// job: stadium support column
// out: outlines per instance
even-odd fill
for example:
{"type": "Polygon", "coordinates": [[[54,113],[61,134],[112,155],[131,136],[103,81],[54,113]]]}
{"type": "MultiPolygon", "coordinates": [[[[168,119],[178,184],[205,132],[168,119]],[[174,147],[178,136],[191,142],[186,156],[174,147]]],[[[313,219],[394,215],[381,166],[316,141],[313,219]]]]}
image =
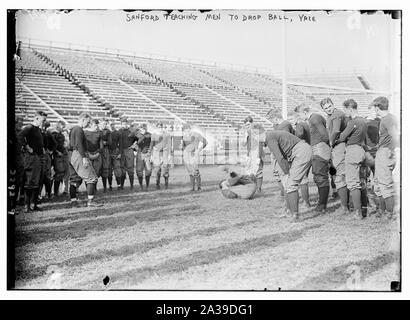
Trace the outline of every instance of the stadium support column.
{"type": "Polygon", "coordinates": [[[287,40],[286,19],[283,19],[283,25],[282,23],[283,28],[282,55],[282,116],[285,121],[287,118],[287,79],[286,81],[287,75],[287,53],[286,46],[287,40]]]}

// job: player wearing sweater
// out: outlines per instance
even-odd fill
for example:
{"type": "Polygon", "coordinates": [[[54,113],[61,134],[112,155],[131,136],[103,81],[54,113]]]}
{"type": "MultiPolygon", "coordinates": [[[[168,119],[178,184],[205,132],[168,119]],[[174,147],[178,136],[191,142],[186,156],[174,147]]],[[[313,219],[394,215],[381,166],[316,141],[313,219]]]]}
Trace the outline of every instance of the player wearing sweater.
{"type": "MultiPolygon", "coordinates": [[[[111,130],[111,144],[109,144],[109,150],[111,158],[111,172],[114,174],[119,191],[121,188],[122,174],[121,163],[120,140],[120,132],[116,129],[114,121],[110,123],[111,130]]],[[[111,191],[112,185],[112,173],[108,178],[109,185],[111,191]]]]}
{"type": "Polygon", "coordinates": [[[24,190],[25,194],[24,197],[25,201],[24,212],[37,211],[41,210],[41,208],[37,206],[39,193],[40,182],[43,172],[43,167],[41,161],[41,156],[43,156],[45,152],[44,147],[44,143],[41,128],[44,124],[46,120],[47,114],[41,111],[36,111],[32,123],[24,127],[19,133],[17,137],[19,145],[21,146],[23,151],[24,173],[24,190]]]}
{"type": "Polygon", "coordinates": [[[378,196],[380,200],[382,209],[378,216],[386,214],[388,218],[394,218],[395,193],[394,170],[400,167],[399,163],[400,151],[398,123],[397,119],[389,112],[389,100],[385,97],[377,97],[372,103],[374,106],[377,114],[381,119],[380,124],[378,149],[376,153],[375,166],[375,192],[378,196]],[[382,212],[384,207],[386,212],[382,212]]]}
{"type": "Polygon", "coordinates": [[[86,139],[86,147],[87,155],[93,167],[97,177],[101,177],[102,161],[102,155],[101,157],[103,146],[102,133],[99,129],[99,121],[96,119],[91,119],[89,126],[84,131],[86,139]]]}
{"type": "Polygon", "coordinates": [[[247,161],[250,161],[257,169],[254,173],[256,181],[257,188],[257,192],[261,192],[262,190],[263,177],[264,157],[264,142],[260,141],[258,136],[261,130],[265,131],[262,126],[254,123],[252,117],[248,116],[244,121],[245,131],[246,129],[243,144],[247,149],[247,161]]]}
{"type": "Polygon", "coordinates": [[[163,123],[159,121],[156,126],[156,129],[151,136],[152,140],[152,164],[154,176],[156,177],[156,188],[160,190],[160,185],[161,173],[164,178],[165,185],[165,189],[169,188],[168,187],[169,175],[169,170],[171,154],[171,135],[167,131],[163,123]]]}
{"type": "Polygon", "coordinates": [[[130,188],[133,189],[134,179],[135,157],[134,152],[135,148],[134,144],[137,140],[134,128],[130,131],[130,121],[125,117],[121,119],[121,128],[119,131],[119,141],[121,156],[121,168],[122,172],[121,179],[121,184],[120,189],[123,189],[125,181],[126,175],[127,173],[129,178],[130,184],[130,188]]]}
{"type": "MultiPolygon", "coordinates": [[[[273,109],[270,109],[266,116],[270,122],[272,122],[274,131],[275,130],[281,130],[286,131],[292,134],[294,134],[294,129],[290,121],[286,120],[283,119],[281,114],[277,114],[279,113],[273,109]]],[[[284,196],[284,188],[282,183],[281,178],[284,175],[272,153],[271,154],[271,161],[273,168],[273,175],[280,189],[281,195],[282,196],[284,196]]]]}
{"type": "Polygon", "coordinates": [[[112,143],[112,139],[111,132],[108,127],[108,120],[103,118],[100,122],[101,138],[102,143],[101,156],[102,161],[101,174],[104,193],[107,189],[107,178],[109,183],[109,190],[112,191],[112,163],[110,151],[110,147],[112,143]]]}
{"type": "Polygon", "coordinates": [[[201,189],[201,177],[199,169],[200,156],[200,152],[205,148],[208,142],[204,136],[196,130],[192,130],[191,126],[186,123],[183,127],[184,133],[182,141],[183,157],[185,167],[190,177],[190,180],[192,187],[191,191],[195,191],[195,185],[198,191],[202,190],[201,189]]]}
{"type": "Polygon", "coordinates": [[[290,210],[295,220],[299,220],[299,200],[298,187],[311,166],[312,162],[312,148],[303,140],[302,140],[288,132],[279,130],[275,130],[273,131],[267,131],[265,135],[265,143],[273,154],[285,175],[283,181],[284,186],[289,205],[290,210]]]}
{"type": "MultiPolygon", "coordinates": [[[[351,117],[344,131],[340,135],[339,139],[336,139],[335,143],[342,142],[346,142],[345,165],[345,170],[346,184],[353,202],[356,217],[364,218],[366,213],[362,208],[367,208],[367,197],[362,197],[362,192],[365,192],[366,186],[362,186],[361,172],[361,168],[364,164],[365,158],[365,149],[364,149],[367,131],[367,123],[366,119],[360,116],[357,109],[357,104],[352,98],[344,102],[345,113],[351,117]]],[[[349,209],[345,208],[345,212],[347,213],[349,209]]]]}
{"type": "Polygon", "coordinates": [[[136,145],[137,143],[138,149],[136,159],[136,171],[139,183],[141,190],[143,190],[143,179],[145,175],[146,186],[145,190],[148,190],[151,175],[152,171],[151,156],[153,146],[152,144],[151,133],[147,131],[147,124],[142,124],[139,128],[139,130],[135,132],[135,136],[137,139],[136,145]]]}
{"type": "Polygon", "coordinates": [[[329,143],[332,149],[331,157],[333,166],[336,170],[334,177],[334,182],[341,201],[343,211],[347,213],[349,204],[349,196],[346,184],[345,171],[345,157],[346,143],[338,140],[341,133],[347,127],[348,118],[343,111],[335,108],[331,98],[325,98],[320,103],[321,108],[328,115],[326,124],[329,135],[329,143]]]}
{"type": "Polygon", "coordinates": [[[329,163],[331,156],[331,150],[329,144],[329,136],[326,127],[326,119],[318,113],[313,112],[309,106],[299,105],[295,109],[299,119],[309,122],[310,134],[310,144],[312,147],[313,154],[312,163],[312,169],[313,177],[318,189],[319,197],[319,201],[316,210],[319,213],[324,213],[327,206],[327,204],[330,186],[329,179],[329,163]]]}
{"type": "MultiPolygon", "coordinates": [[[[310,131],[309,124],[305,121],[300,120],[296,119],[295,126],[295,136],[296,136],[310,145],[310,131]]],[[[308,177],[310,170],[310,168],[300,183],[300,186],[302,198],[303,201],[302,204],[305,208],[311,208],[309,192],[309,187],[308,183],[309,181],[308,177]]]]}
{"type": "Polygon", "coordinates": [[[69,145],[70,175],[70,197],[72,206],[77,206],[77,190],[83,180],[86,184],[88,200],[87,205],[89,207],[98,207],[101,205],[94,202],[94,198],[98,177],[94,170],[94,169],[87,154],[87,141],[83,130],[89,123],[91,119],[90,115],[86,113],[82,113],[79,117],[77,125],[72,128],[70,132],[69,145]]]}

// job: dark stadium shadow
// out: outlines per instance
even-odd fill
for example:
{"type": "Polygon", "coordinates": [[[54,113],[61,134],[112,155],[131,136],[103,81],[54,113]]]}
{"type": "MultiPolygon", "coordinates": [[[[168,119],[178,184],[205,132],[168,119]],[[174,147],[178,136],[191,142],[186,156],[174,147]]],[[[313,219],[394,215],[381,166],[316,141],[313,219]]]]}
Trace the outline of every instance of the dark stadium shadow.
{"type": "MultiPolygon", "coordinates": [[[[309,231],[321,227],[323,224],[315,224],[302,229],[276,234],[266,235],[261,237],[245,240],[224,245],[214,248],[200,250],[184,256],[166,260],[162,263],[151,267],[138,268],[121,272],[114,273],[109,277],[121,283],[127,283],[127,287],[131,287],[143,281],[148,279],[155,274],[158,275],[164,275],[182,272],[192,267],[213,264],[228,258],[249,253],[254,253],[261,250],[278,246],[284,243],[292,242],[300,239],[309,231]]],[[[152,289],[160,289],[158,288],[149,288],[152,289]]]]}
{"type": "MultiPolygon", "coordinates": [[[[34,232],[28,230],[16,229],[16,237],[15,248],[21,247],[27,244],[37,244],[42,242],[84,238],[92,232],[98,232],[120,228],[129,227],[141,222],[150,222],[160,220],[174,219],[175,217],[186,216],[194,216],[203,214],[206,211],[197,205],[185,206],[181,208],[174,209],[179,212],[170,214],[169,203],[161,205],[165,209],[158,209],[143,213],[138,212],[138,206],[134,213],[124,216],[115,216],[118,208],[106,210],[102,213],[95,212],[91,213],[79,212],[80,215],[88,214],[88,217],[95,217],[103,215],[113,217],[107,217],[103,219],[96,219],[89,223],[85,223],[81,220],[62,225],[38,227],[34,232]]],[[[124,210],[129,211],[130,205],[123,207],[124,210]]],[[[153,208],[158,207],[156,202],[153,208]]]]}
{"type": "Polygon", "coordinates": [[[393,263],[399,263],[399,252],[388,251],[390,252],[385,253],[370,260],[367,259],[363,260],[355,261],[335,267],[321,274],[311,277],[309,277],[302,282],[290,289],[291,290],[306,290],[310,291],[329,290],[349,290],[349,288],[339,289],[341,287],[347,284],[348,280],[352,277],[352,272],[348,271],[353,267],[357,267],[360,272],[360,280],[367,278],[373,273],[383,268],[387,265],[393,263]]]}
{"type": "MultiPolygon", "coordinates": [[[[261,221],[256,219],[254,220],[246,221],[225,226],[217,227],[211,227],[169,237],[162,238],[158,240],[122,246],[114,249],[106,250],[100,250],[97,252],[86,254],[68,259],[55,265],[60,268],[71,267],[75,267],[105,259],[108,257],[112,258],[117,257],[125,258],[135,254],[142,254],[159,247],[168,245],[175,241],[187,241],[193,238],[202,236],[204,237],[211,236],[230,229],[243,227],[261,221]]],[[[18,280],[22,279],[27,280],[42,276],[46,273],[48,266],[45,266],[33,268],[26,267],[23,260],[16,268],[16,279],[18,280]]]]}
{"type": "Polygon", "coordinates": [[[133,209],[137,212],[138,211],[149,210],[155,208],[160,208],[169,206],[177,204],[176,199],[161,199],[161,201],[157,201],[155,202],[144,199],[145,200],[140,202],[133,198],[129,198],[127,203],[123,203],[120,205],[114,207],[110,206],[101,207],[94,209],[87,209],[86,204],[86,200],[82,200],[79,205],[82,207],[76,209],[76,211],[72,212],[67,212],[67,215],[62,215],[49,217],[33,220],[28,220],[19,222],[19,226],[25,226],[29,225],[32,226],[45,224],[52,223],[56,223],[70,221],[74,221],[78,219],[90,218],[94,218],[114,215],[121,212],[126,211],[133,209]]]}
{"type": "Polygon", "coordinates": [[[136,199],[141,198],[145,200],[148,199],[157,199],[160,197],[181,197],[189,195],[197,195],[210,192],[217,190],[217,186],[213,187],[209,187],[203,188],[200,192],[196,191],[190,191],[189,189],[180,191],[179,189],[175,188],[170,188],[166,190],[154,190],[144,191],[136,190],[112,195],[108,194],[101,196],[102,201],[109,199],[114,199],[119,201],[122,199],[130,198],[128,197],[132,196],[136,199]]]}
{"type": "MultiPolygon", "coordinates": [[[[134,200],[161,200],[161,197],[171,198],[175,197],[176,198],[191,195],[195,197],[201,194],[212,192],[218,189],[217,186],[210,185],[212,186],[203,188],[200,192],[196,191],[190,191],[187,187],[187,190],[174,192],[173,190],[178,190],[171,188],[167,190],[158,190],[140,191],[137,187],[133,190],[126,189],[122,191],[116,191],[104,193],[101,192],[97,193],[95,200],[103,204],[113,201],[121,202],[121,201],[133,199],[134,200]]],[[[42,208],[46,211],[50,210],[54,210],[69,209],[70,204],[69,199],[65,198],[60,201],[56,202],[47,202],[42,205],[42,208]]],[[[86,195],[85,193],[80,193],[79,198],[83,206],[85,207],[86,195]]]]}

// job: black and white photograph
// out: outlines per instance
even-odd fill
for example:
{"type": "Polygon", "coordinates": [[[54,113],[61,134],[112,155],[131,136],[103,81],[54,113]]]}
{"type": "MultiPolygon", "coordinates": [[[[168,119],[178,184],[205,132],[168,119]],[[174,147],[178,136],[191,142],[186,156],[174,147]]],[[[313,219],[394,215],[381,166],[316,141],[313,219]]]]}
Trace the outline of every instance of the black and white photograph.
{"type": "Polygon", "coordinates": [[[322,292],[401,292],[402,275],[402,178],[402,10],[380,10],[177,9],[97,9],[9,9],[8,49],[7,152],[7,290],[155,291],[322,292]]]}

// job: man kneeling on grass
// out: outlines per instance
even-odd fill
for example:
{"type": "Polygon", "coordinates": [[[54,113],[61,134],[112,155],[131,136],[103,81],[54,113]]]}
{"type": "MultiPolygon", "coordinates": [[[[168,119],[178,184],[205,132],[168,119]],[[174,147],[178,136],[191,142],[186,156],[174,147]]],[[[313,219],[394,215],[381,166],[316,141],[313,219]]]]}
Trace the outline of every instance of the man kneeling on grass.
{"type": "Polygon", "coordinates": [[[224,171],[230,175],[226,179],[220,182],[219,186],[223,195],[227,198],[234,199],[234,198],[245,199],[250,199],[254,198],[256,192],[260,190],[261,182],[260,177],[262,176],[263,162],[261,158],[263,155],[263,149],[262,151],[264,140],[264,131],[265,131],[261,125],[254,125],[249,131],[250,136],[247,137],[248,152],[242,167],[239,169],[240,173],[238,173],[231,168],[224,167],[224,171]]]}
{"type": "Polygon", "coordinates": [[[252,199],[256,192],[257,188],[256,181],[256,177],[253,175],[240,175],[233,171],[229,172],[230,177],[220,182],[219,186],[221,190],[223,196],[230,199],[236,199],[234,198],[243,199],[252,199]]]}

